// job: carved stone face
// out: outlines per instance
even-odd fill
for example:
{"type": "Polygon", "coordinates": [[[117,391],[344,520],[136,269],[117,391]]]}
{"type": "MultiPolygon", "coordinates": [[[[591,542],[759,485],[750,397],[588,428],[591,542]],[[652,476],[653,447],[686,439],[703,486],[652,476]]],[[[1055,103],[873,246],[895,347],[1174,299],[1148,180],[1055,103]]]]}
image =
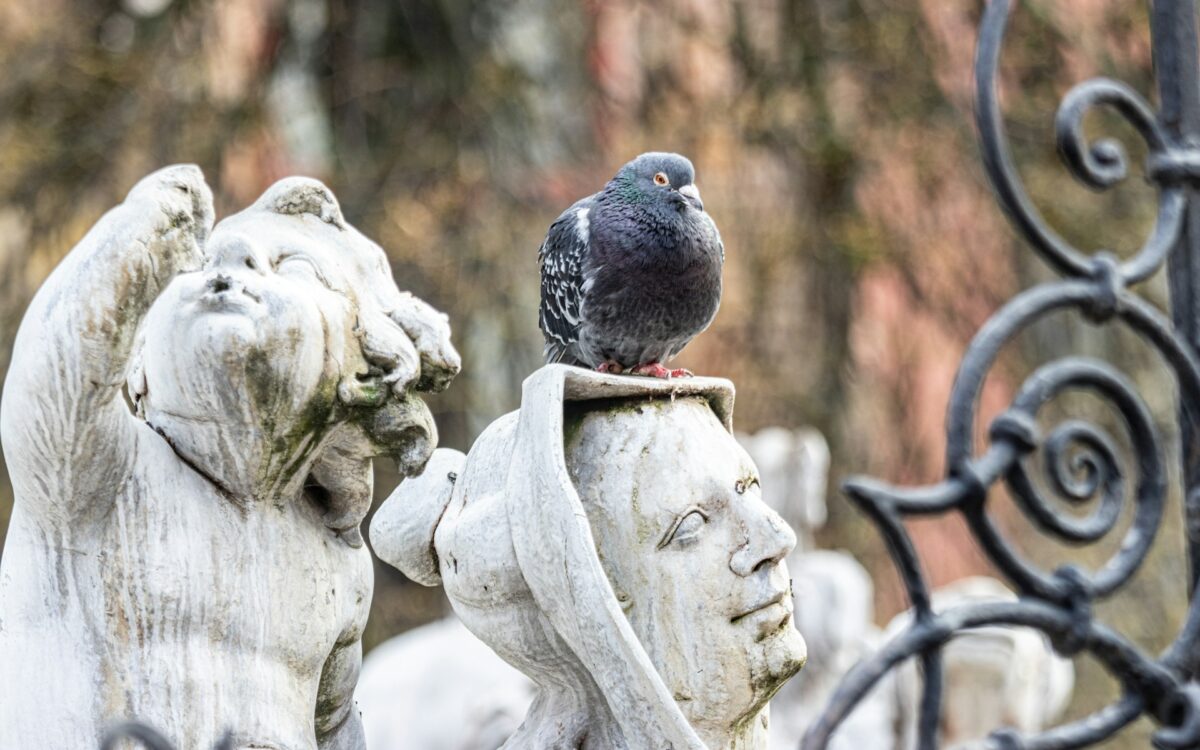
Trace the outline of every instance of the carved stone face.
{"type": "Polygon", "coordinates": [[[289,215],[253,209],[219,223],[208,242],[204,269],[177,276],[155,302],[145,320],[140,398],[148,421],[170,438],[176,449],[200,462],[217,460],[221,465],[210,468],[232,486],[246,481],[255,486],[293,480],[287,468],[312,447],[315,431],[328,422],[342,375],[366,370],[354,330],[358,312],[346,260],[347,244],[337,228],[312,215],[289,215]]]}
{"type": "Polygon", "coordinates": [[[645,649],[693,727],[708,743],[758,713],[778,688],[804,665],[806,646],[792,622],[792,595],[784,558],[796,544],[793,532],[762,500],[754,463],[720,423],[707,403],[698,399],[655,400],[567,415],[567,465],[589,516],[601,561],[626,614],[645,649]]]}

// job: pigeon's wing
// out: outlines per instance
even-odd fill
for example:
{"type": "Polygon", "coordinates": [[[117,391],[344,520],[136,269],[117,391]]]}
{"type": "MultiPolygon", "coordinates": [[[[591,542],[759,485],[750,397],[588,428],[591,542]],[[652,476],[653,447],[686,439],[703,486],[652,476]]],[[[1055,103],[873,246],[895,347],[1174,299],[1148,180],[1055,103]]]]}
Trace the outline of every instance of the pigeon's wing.
{"type": "Polygon", "coordinates": [[[577,340],[580,326],[583,291],[582,265],[590,243],[589,217],[592,201],[590,197],[578,202],[565,212],[552,224],[539,252],[539,262],[541,274],[541,300],[539,312],[539,325],[545,336],[545,357],[547,364],[565,361],[573,363],[574,356],[568,354],[577,340]]]}
{"type": "Polygon", "coordinates": [[[712,240],[716,245],[718,249],[721,263],[723,264],[725,260],[725,252],[723,242],[715,223],[709,215],[705,212],[704,217],[707,221],[708,228],[711,235],[712,240]]]}

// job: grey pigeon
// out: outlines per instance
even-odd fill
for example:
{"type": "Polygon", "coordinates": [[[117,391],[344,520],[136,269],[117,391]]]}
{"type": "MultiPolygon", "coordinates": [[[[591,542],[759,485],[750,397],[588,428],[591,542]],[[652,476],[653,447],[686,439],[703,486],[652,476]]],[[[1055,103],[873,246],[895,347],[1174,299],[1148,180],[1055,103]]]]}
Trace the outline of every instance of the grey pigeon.
{"type": "Polygon", "coordinates": [[[581,365],[605,372],[671,377],[690,375],[686,370],[669,370],[663,366],[711,323],[718,309],[722,287],[723,246],[717,228],[703,207],[690,160],[676,154],[655,152],[643,154],[622,167],[600,192],[576,202],[552,224],[539,252],[541,283],[540,327],[545,336],[545,361],[581,365]]]}

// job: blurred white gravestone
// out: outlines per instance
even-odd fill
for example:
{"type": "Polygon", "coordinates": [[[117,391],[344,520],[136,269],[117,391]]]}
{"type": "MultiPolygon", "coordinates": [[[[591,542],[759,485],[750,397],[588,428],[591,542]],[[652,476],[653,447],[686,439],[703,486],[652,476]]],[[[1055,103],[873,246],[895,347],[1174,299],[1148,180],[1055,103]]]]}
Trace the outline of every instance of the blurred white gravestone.
{"type": "MultiPolygon", "coordinates": [[[[1046,635],[1030,628],[985,627],[971,630],[950,640],[943,649],[944,681],[941,739],[946,748],[984,748],[986,735],[1003,726],[1029,733],[1051,726],[1064,712],[1071,699],[1074,683],[1073,662],[1055,655],[1046,635]]],[[[934,592],[931,602],[936,613],[961,605],[997,600],[1014,601],[1016,596],[1000,582],[984,576],[959,580],[934,592]]],[[[916,748],[917,739],[916,719],[922,684],[915,662],[911,659],[895,674],[901,719],[899,748],[916,748]]],[[[911,618],[906,612],[894,619],[887,629],[889,637],[910,624],[911,618]]]]}
{"type": "Polygon", "coordinates": [[[456,617],[451,616],[403,633],[374,648],[365,659],[354,698],[361,712],[367,747],[371,750],[496,750],[516,731],[526,714],[537,690],[535,684],[467,630],[456,617]]]}
{"type": "Polygon", "coordinates": [[[396,457],[403,473],[420,470],[437,439],[429,412],[414,391],[442,389],[459,368],[444,316],[396,288],[382,250],[345,223],[334,196],[318,182],[295,177],[276,183],[252,207],[213,226],[211,195],[198,168],[180,165],[147,176],[83,238],[42,286],[20,327],[0,407],[0,432],[16,498],[0,571],[0,748],[94,748],[110,723],[131,717],[155,727],[180,748],[208,748],[228,729],[239,747],[362,748],[362,730],[352,700],[372,586],[371,559],[357,528],[370,503],[372,457],[396,457]]]}
{"type": "Polygon", "coordinates": [[[524,721],[505,748],[639,748],[658,747],[762,750],[767,745],[767,701],[804,663],[806,646],[791,622],[792,604],[784,559],[796,542],[791,530],[760,498],[756,468],[729,432],[733,393],[729,382],[704,378],[664,381],[597,374],[555,364],[539,370],[525,382],[521,410],[498,420],[479,437],[468,456],[440,450],[423,477],[403,484],[375,515],[371,537],[378,555],[421,583],[442,584],[464,626],[537,684],[537,694],[524,721]]]}
{"type": "Polygon", "coordinates": [[[781,427],[769,427],[752,434],[739,433],[736,437],[758,466],[763,486],[763,499],[790,524],[800,538],[795,554],[816,549],[814,533],[825,525],[827,517],[827,492],[830,455],[828,444],[821,432],[807,426],[792,431],[781,427]]]}

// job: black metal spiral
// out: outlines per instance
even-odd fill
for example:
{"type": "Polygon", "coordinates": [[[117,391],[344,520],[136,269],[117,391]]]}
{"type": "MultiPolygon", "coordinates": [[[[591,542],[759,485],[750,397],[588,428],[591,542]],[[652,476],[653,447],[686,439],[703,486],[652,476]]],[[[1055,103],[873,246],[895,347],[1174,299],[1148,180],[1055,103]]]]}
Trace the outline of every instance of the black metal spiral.
{"type": "Polygon", "coordinates": [[[984,325],[965,352],[950,397],[947,428],[947,477],[935,486],[901,489],[867,478],[852,478],[843,485],[849,497],[880,528],[915,610],[910,626],[880,651],[851,670],[801,744],[804,750],[824,749],[840,722],[887,672],[909,658],[920,658],[926,677],[918,721],[919,748],[936,748],[942,684],[940,649],[962,630],[989,625],[1026,626],[1045,632],[1061,655],[1089,652],[1123,686],[1122,698],[1084,719],[1026,737],[1007,729],[994,732],[987,741],[998,750],[1057,750],[1089,746],[1110,737],[1137,718],[1147,714],[1160,724],[1153,743],[1164,749],[1200,747],[1200,687],[1191,681],[1200,660],[1200,599],[1192,600],[1184,626],[1166,651],[1155,659],[1093,617],[1093,603],[1119,591],[1141,566],[1159,533],[1168,489],[1166,454],[1148,409],[1132,384],[1107,362],[1070,356],[1042,366],[1023,383],[1009,408],[991,423],[987,449],[977,455],[973,434],[981,388],[1001,349],[1015,336],[1051,312],[1077,309],[1094,322],[1124,325],[1154,346],[1175,377],[1182,403],[1200,406],[1200,362],[1165,314],[1128,289],[1160,270],[1183,233],[1189,196],[1200,170],[1200,153],[1175,141],[1147,103],[1125,84],[1103,78],[1084,82],[1065,95],[1056,117],[1056,137],[1061,156],[1074,177],[1096,190],[1107,190],[1127,177],[1127,156],[1119,143],[1106,139],[1089,143],[1083,132],[1083,117],[1094,107],[1109,107],[1131,124],[1149,148],[1149,176],[1158,189],[1157,222],[1147,241],[1130,259],[1122,261],[1106,250],[1089,255],[1072,246],[1045,223],[1025,192],[1009,153],[996,92],[997,67],[1012,0],[991,0],[982,19],[975,67],[978,127],[984,165],[999,202],[1023,238],[1064,278],[1019,293],[984,325]],[[1018,601],[974,604],[935,614],[921,564],[903,524],[903,517],[946,513],[960,512],[988,558],[1018,591],[1018,601]],[[1110,535],[1126,507],[1132,505],[1132,520],[1113,556],[1092,574],[1070,564],[1048,572],[1027,561],[1002,535],[987,514],[988,489],[1004,481],[1021,512],[1045,535],[1076,545],[1094,544],[1110,535]],[[1125,424],[1133,455],[1125,462],[1112,437],[1095,424],[1071,419],[1042,434],[1036,417],[1043,406],[1067,390],[1087,390],[1110,404],[1125,424]],[[1053,502],[1035,485],[1031,470],[1039,454],[1053,502]],[[1083,517],[1066,511],[1065,507],[1092,509],[1083,517]]]}

